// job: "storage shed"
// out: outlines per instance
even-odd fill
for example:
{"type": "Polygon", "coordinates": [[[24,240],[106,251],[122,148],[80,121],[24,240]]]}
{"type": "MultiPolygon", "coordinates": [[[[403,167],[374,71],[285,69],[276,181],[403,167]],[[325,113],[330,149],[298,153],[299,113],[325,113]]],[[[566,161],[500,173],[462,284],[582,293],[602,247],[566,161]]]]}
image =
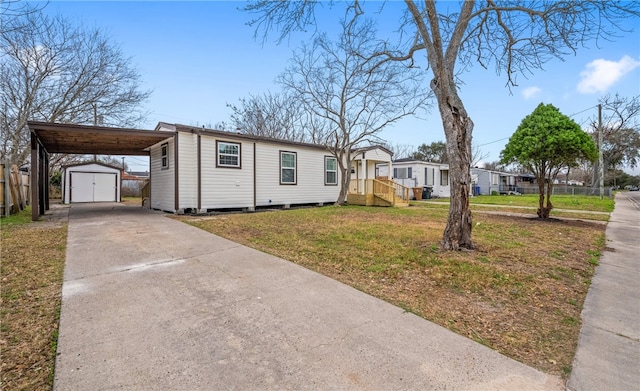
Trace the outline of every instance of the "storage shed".
{"type": "Polygon", "coordinates": [[[100,202],[119,202],[121,198],[121,172],[120,168],[97,162],[70,165],[63,167],[62,189],[63,189],[62,199],[64,204],[73,203],[100,202]]]}

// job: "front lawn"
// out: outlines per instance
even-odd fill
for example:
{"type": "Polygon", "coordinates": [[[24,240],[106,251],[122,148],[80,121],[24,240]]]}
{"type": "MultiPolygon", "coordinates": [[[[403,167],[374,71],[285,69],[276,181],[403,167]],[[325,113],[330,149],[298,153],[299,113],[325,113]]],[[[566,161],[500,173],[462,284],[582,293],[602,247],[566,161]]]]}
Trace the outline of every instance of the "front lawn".
{"type": "Polygon", "coordinates": [[[484,214],[475,214],[473,238],[479,249],[473,252],[444,252],[439,249],[439,242],[446,222],[447,210],[439,207],[382,208],[349,206],[343,207],[326,207],[273,212],[180,218],[205,230],[297,263],[387,301],[545,372],[566,377],[570,371],[580,329],[580,313],[598,257],[604,245],[604,225],[593,222],[552,220],[543,222],[535,219],[484,214]]]}
{"type": "Polygon", "coordinates": [[[55,224],[44,222],[31,223],[31,212],[28,208],[18,214],[2,219],[1,246],[2,267],[0,288],[1,318],[0,334],[1,368],[0,390],[48,390],[52,388],[57,339],[67,232],[66,224],[55,224]]]}

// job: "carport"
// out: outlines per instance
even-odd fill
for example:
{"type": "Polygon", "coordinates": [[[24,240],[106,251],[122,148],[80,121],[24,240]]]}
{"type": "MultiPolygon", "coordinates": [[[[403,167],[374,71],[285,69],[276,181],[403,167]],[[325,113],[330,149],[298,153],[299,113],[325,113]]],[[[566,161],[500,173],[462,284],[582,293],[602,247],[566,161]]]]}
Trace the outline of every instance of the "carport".
{"type": "Polygon", "coordinates": [[[35,221],[49,209],[49,154],[55,153],[76,154],[124,155],[131,156],[149,156],[149,147],[157,143],[172,137],[176,137],[176,133],[164,131],[160,132],[148,130],[104,127],[69,124],[63,124],[29,121],[28,125],[31,136],[31,194],[32,220],[35,221]]]}

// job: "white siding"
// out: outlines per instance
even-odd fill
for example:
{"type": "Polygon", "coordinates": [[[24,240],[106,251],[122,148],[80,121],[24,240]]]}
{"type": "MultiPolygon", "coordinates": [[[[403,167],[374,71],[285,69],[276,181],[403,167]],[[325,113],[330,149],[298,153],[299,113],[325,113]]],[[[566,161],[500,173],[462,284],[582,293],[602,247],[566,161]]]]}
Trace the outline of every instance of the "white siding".
{"type": "MultiPolygon", "coordinates": [[[[300,146],[259,143],[256,152],[257,163],[256,182],[257,197],[256,206],[285,205],[316,203],[331,203],[336,201],[341,187],[334,185],[324,185],[324,157],[330,155],[328,151],[300,146]],[[297,152],[296,168],[297,174],[297,185],[280,185],[280,151],[297,152]]],[[[337,180],[340,181],[340,173],[337,180]]]]}
{"type": "MultiPolygon", "coordinates": [[[[321,203],[332,203],[336,201],[340,190],[339,185],[325,185],[325,157],[330,155],[329,151],[308,146],[248,139],[231,135],[202,132],[201,139],[200,173],[201,201],[200,210],[208,210],[235,208],[244,208],[321,203]],[[240,144],[240,168],[222,167],[217,166],[217,141],[240,144]],[[280,151],[296,152],[297,185],[280,185],[280,151]]],[[[179,131],[178,151],[179,209],[196,209],[198,205],[198,161],[197,134],[179,131]]],[[[169,166],[166,170],[161,168],[161,142],[151,147],[151,208],[173,212],[177,212],[174,207],[174,177],[175,169],[174,142],[172,138],[168,143],[169,166]]]]}
{"type": "MultiPolygon", "coordinates": [[[[442,197],[450,197],[450,185],[441,185],[441,170],[448,170],[448,165],[444,164],[418,161],[408,161],[406,162],[396,162],[392,164],[392,168],[412,168],[412,178],[404,179],[394,178],[395,182],[408,187],[421,187],[428,186],[433,188],[433,194],[442,197]]],[[[379,175],[383,176],[389,173],[388,165],[384,164],[379,166],[379,175]]]]}
{"type": "Polygon", "coordinates": [[[178,132],[178,157],[179,205],[179,209],[193,208],[197,208],[197,135],[192,133],[182,132],[178,132]]]}
{"type": "Polygon", "coordinates": [[[162,168],[161,149],[161,145],[165,142],[154,145],[150,151],[150,168],[151,198],[150,206],[154,209],[158,209],[170,212],[175,212],[175,169],[174,140],[169,139],[167,148],[169,167],[165,169],[162,168]]]}
{"type": "Polygon", "coordinates": [[[202,209],[246,208],[253,207],[253,142],[241,141],[225,138],[216,138],[209,136],[201,136],[201,178],[202,182],[201,187],[202,193],[201,197],[202,209]],[[241,144],[240,153],[240,168],[216,167],[217,152],[216,147],[216,140],[241,144]]]}
{"type": "Polygon", "coordinates": [[[391,161],[391,155],[385,151],[379,148],[373,148],[368,150],[364,151],[365,156],[367,160],[386,161],[391,161]]]}

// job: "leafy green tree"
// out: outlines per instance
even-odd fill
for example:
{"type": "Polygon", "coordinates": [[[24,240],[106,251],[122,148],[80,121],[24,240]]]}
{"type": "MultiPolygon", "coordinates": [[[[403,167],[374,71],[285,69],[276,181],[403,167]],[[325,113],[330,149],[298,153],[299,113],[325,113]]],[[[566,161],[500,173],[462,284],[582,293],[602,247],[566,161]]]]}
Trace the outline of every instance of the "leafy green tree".
{"type": "Polygon", "coordinates": [[[448,163],[447,152],[447,146],[445,142],[441,141],[437,141],[427,145],[423,143],[418,147],[416,151],[412,153],[411,157],[416,160],[420,160],[425,161],[439,163],[448,163]]]}
{"type": "Polygon", "coordinates": [[[533,173],[538,184],[539,192],[539,207],[537,213],[540,218],[548,218],[552,207],[551,198],[553,187],[553,183],[561,169],[569,167],[576,167],[580,161],[585,160],[594,161],[599,155],[595,144],[589,135],[581,129],[579,125],[562,113],[554,105],[541,103],[532,113],[524,118],[501,153],[501,163],[506,164],[517,163],[533,173]],[[546,205],[545,202],[545,189],[546,191],[546,205]]]}

